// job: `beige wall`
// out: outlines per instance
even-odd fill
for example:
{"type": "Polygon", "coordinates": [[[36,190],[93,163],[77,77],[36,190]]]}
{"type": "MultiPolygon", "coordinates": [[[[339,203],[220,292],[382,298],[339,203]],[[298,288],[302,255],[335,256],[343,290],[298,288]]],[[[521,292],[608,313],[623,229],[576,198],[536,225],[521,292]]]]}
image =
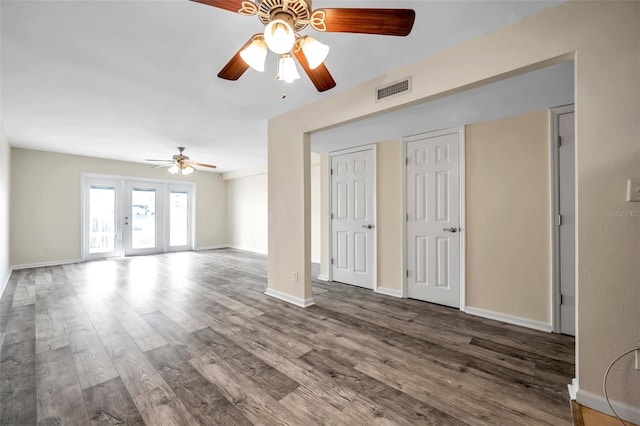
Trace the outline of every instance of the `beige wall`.
{"type": "Polygon", "coordinates": [[[392,290],[396,292],[402,292],[403,274],[403,221],[402,216],[403,212],[402,177],[403,172],[402,147],[402,140],[377,143],[377,242],[377,284],[379,288],[392,290]]]}
{"type": "Polygon", "coordinates": [[[9,143],[3,131],[2,125],[0,122],[0,295],[2,294],[10,274],[10,256],[9,245],[10,237],[9,214],[10,198],[10,148],[9,143]]]}
{"type": "MultiPolygon", "coordinates": [[[[311,298],[310,278],[305,270],[302,283],[290,283],[291,271],[302,271],[310,259],[309,144],[308,133],[411,103],[426,101],[515,74],[575,58],[577,225],[577,373],[580,388],[579,399],[590,404],[597,400],[602,403],[601,379],[609,362],[619,354],[640,343],[640,287],[637,280],[640,275],[640,223],[635,216],[606,217],[605,210],[627,211],[636,207],[626,202],[624,195],[626,179],[637,175],[640,168],[640,119],[640,80],[640,2],[585,2],[569,1],[535,16],[423,59],[363,84],[322,97],[319,101],[270,120],[268,133],[269,169],[269,289],[298,298],[311,298]],[[412,93],[382,102],[372,102],[375,87],[412,75],[412,93]]],[[[613,372],[610,390],[614,399],[640,409],[640,375],[628,374],[631,363],[626,361],[623,368],[613,372]]]]}
{"type": "Polygon", "coordinates": [[[465,130],[466,148],[466,262],[467,283],[466,302],[468,306],[525,318],[547,324],[551,324],[550,181],[549,123],[547,110],[534,113],[466,126],[465,130]]]}
{"type": "MultiPolygon", "coordinates": [[[[229,246],[240,249],[260,253],[267,253],[268,247],[267,239],[268,231],[268,213],[267,206],[268,202],[267,183],[268,179],[266,169],[258,168],[250,170],[225,173],[224,177],[227,183],[227,194],[228,240],[229,246]]],[[[320,155],[312,153],[311,178],[311,198],[312,262],[320,262],[321,238],[321,205],[320,190],[321,174],[320,155]]]]}
{"type": "Polygon", "coordinates": [[[329,233],[330,221],[328,213],[330,208],[329,189],[329,182],[330,176],[329,172],[330,168],[330,158],[328,154],[321,154],[320,173],[320,190],[321,232],[321,244],[320,251],[321,255],[320,268],[320,277],[324,280],[328,280],[329,276],[331,254],[330,251],[330,235],[329,233]]]}
{"type": "Polygon", "coordinates": [[[312,153],[311,156],[311,168],[310,172],[311,176],[311,261],[318,264],[321,260],[321,244],[322,240],[321,231],[321,224],[323,213],[321,209],[322,205],[321,200],[321,168],[320,155],[312,153]]]}
{"type": "Polygon", "coordinates": [[[196,217],[196,248],[226,245],[226,186],[216,173],[198,172],[186,177],[176,177],[168,174],[165,169],[152,169],[149,165],[13,148],[11,148],[11,161],[20,167],[12,167],[11,174],[12,185],[10,211],[12,233],[10,243],[10,259],[12,265],[27,265],[81,259],[81,172],[192,182],[197,182],[196,217]]]}
{"type": "Polygon", "coordinates": [[[267,173],[262,173],[256,175],[243,177],[227,180],[227,192],[228,242],[231,247],[266,254],[267,250],[267,173]]]}

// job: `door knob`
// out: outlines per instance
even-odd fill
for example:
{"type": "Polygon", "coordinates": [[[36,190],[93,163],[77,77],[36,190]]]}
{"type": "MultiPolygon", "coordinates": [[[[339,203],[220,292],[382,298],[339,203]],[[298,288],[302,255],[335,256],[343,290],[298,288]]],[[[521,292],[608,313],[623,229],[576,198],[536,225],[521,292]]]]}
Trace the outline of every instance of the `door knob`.
{"type": "Polygon", "coordinates": [[[448,232],[455,233],[459,230],[458,229],[457,227],[452,227],[448,228],[443,228],[443,231],[448,232]]]}
{"type": "Polygon", "coordinates": [[[374,227],[374,225],[370,224],[366,225],[362,225],[362,228],[365,229],[373,229],[374,227]]]}

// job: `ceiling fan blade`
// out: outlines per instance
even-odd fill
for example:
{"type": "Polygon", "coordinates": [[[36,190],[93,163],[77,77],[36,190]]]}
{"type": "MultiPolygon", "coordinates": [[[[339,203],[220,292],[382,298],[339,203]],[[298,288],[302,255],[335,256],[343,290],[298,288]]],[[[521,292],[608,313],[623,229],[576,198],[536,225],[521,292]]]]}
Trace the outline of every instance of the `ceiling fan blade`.
{"type": "Polygon", "coordinates": [[[238,11],[242,9],[242,5],[243,1],[241,0],[190,0],[192,1],[222,9],[237,13],[238,11]]]}
{"type": "Polygon", "coordinates": [[[330,32],[359,33],[398,36],[406,36],[411,32],[415,19],[415,11],[411,9],[386,9],[364,8],[328,8],[315,10],[312,15],[312,25],[316,30],[330,32]],[[321,18],[324,14],[324,26],[320,23],[314,23],[314,17],[321,18]]]}
{"type": "Polygon", "coordinates": [[[165,163],[167,164],[162,164],[153,166],[152,168],[157,168],[170,167],[175,163],[165,163]]]}
{"type": "Polygon", "coordinates": [[[230,80],[234,81],[239,79],[250,66],[241,58],[240,53],[243,50],[253,41],[254,37],[261,35],[259,34],[255,34],[245,43],[224,67],[218,74],[218,77],[223,79],[230,80]]]}
{"type": "Polygon", "coordinates": [[[306,57],[301,49],[295,50],[294,48],[294,55],[318,91],[323,92],[331,89],[336,86],[336,83],[326,67],[323,63],[314,69],[310,69],[308,62],[306,57]]]}
{"type": "Polygon", "coordinates": [[[217,167],[218,166],[203,163],[195,162],[191,161],[190,163],[191,165],[195,165],[197,166],[211,168],[216,169],[217,167]]]}
{"type": "Polygon", "coordinates": [[[163,159],[165,160],[153,159],[145,159],[145,161],[158,162],[173,162],[173,160],[163,159]]]}

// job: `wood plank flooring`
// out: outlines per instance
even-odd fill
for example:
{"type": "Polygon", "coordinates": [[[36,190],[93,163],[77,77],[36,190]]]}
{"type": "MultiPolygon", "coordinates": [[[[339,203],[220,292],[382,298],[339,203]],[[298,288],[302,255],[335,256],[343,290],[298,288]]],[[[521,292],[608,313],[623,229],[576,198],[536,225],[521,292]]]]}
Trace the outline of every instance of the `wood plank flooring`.
{"type": "Polygon", "coordinates": [[[571,425],[571,412],[566,387],[574,375],[574,338],[545,333],[467,315],[457,310],[408,299],[398,299],[342,284],[313,281],[315,305],[304,310],[265,295],[267,257],[229,249],[117,259],[15,271],[0,301],[0,425],[62,424],[237,425],[571,425]]]}

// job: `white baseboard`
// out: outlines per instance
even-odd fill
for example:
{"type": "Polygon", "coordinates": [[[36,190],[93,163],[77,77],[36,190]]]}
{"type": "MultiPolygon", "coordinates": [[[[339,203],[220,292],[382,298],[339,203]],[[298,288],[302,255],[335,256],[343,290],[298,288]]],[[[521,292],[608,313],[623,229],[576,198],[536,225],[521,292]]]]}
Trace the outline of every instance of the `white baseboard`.
{"type": "Polygon", "coordinates": [[[230,248],[242,251],[258,254],[266,255],[269,254],[265,251],[256,250],[240,246],[232,245],[228,245],[227,248],[230,248]]]}
{"type": "Polygon", "coordinates": [[[276,298],[295,305],[304,308],[314,305],[313,298],[309,298],[305,300],[287,294],[273,289],[268,288],[265,292],[266,295],[276,298]]]}
{"type": "Polygon", "coordinates": [[[71,259],[69,260],[61,260],[45,262],[40,262],[28,264],[20,264],[11,266],[11,270],[18,270],[34,268],[65,265],[68,264],[80,263],[83,261],[80,259],[71,259]]]}
{"type": "MultiPolygon", "coordinates": [[[[577,391],[577,400],[580,404],[601,412],[613,416],[613,415],[604,397],[598,394],[597,394],[579,389],[577,391]]],[[[636,406],[632,406],[610,399],[611,404],[620,418],[636,424],[640,424],[640,407],[636,406]]]]}
{"type": "Polygon", "coordinates": [[[548,332],[552,332],[553,329],[551,324],[537,321],[526,318],[514,316],[510,315],[478,308],[466,306],[464,312],[473,315],[504,322],[537,330],[548,332]]]}
{"type": "Polygon", "coordinates": [[[204,246],[196,247],[195,251],[213,250],[218,249],[229,248],[229,246],[225,244],[224,245],[220,245],[204,246]]]}
{"type": "Polygon", "coordinates": [[[389,289],[390,288],[381,287],[377,287],[375,290],[376,293],[378,293],[398,298],[403,298],[403,294],[401,290],[389,289]]]}
{"type": "Polygon", "coordinates": [[[328,275],[320,274],[317,278],[318,280],[327,282],[329,281],[329,277],[328,275]]]}

